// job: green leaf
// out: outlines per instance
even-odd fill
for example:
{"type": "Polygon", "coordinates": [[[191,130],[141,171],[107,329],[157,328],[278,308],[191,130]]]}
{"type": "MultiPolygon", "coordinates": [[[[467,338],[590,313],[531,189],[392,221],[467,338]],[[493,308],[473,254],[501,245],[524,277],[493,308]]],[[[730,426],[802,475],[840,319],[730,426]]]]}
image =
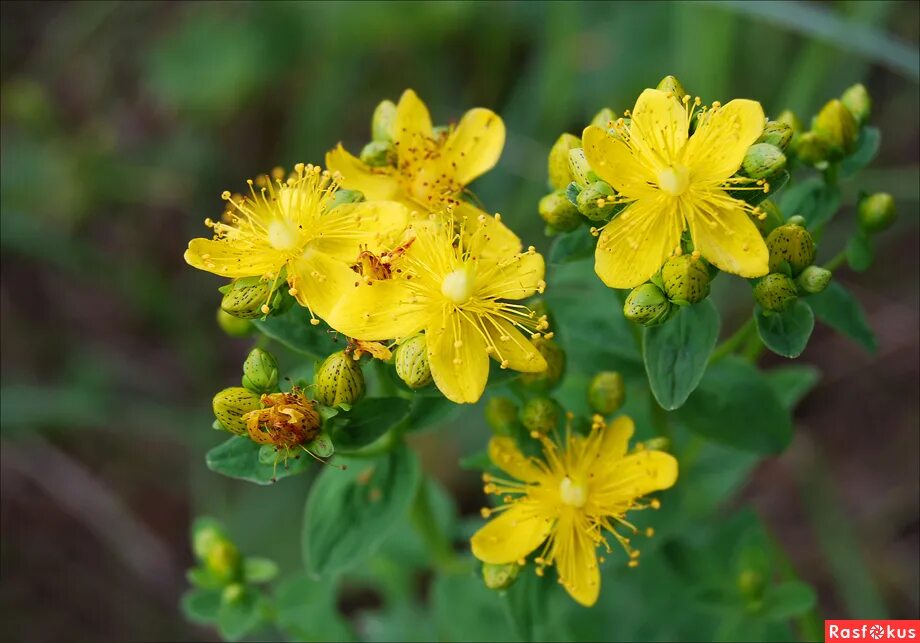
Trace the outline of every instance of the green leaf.
{"type": "Polygon", "coordinates": [[[767,314],[758,305],[754,311],[757,329],[761,339],[770,350],[779,355],[789,358],[796,358],[803,352],[807,345],[814,327],[814,314],[808,304],[799,298],[789,309],[780,313],[767,314]]]}
{"type": "Polygon", "coordinates": [[[858,300],[839,282],[832,281],[823,292],[809,297],[809,301],[815,313],[821,321],[855,341],[868,351],[873,352],[877,349],[877,339],[867,320],[864,312],[858,300]]]}
{"type": "Polygon", "coordinates": [[[335,587],[328,582],[321,582],[311,579],[305,574],[299,574],[280,583],[275,596],[276,620],[277,626],[293,640],[308,641],[350,641],[354,639],[345,621],[337,610],[335,603],[336,595],[335,587]]]}
{"type": "Polygon", "coordinates": [[[560,234],[552,245],[549,255],[549,264],[561,264],[588,257],[593,254],[596,243],[595,239],[586,227],[582,226],[572,231],[560,234]]]}
{"type": "Polygon", "coordinates": [[[207,468],[215,472],[233,478],[244,480],[262,485],[267,485],[283,478],[302,473],[310,466],[311,460],[307,454],[303,453],[287,459],[279,458],[277,464],[261,462],[259,456],[260,446],[249,439],[241,436],[235,436],[207,452],[206,457],[207,468]]]}
{"type": "MultiPolygon", "coordinates": [[[[517,640],[499,597],[491,590],[487,589],[478,573],[465,573],[441,574],[434,580],[432,603],[441,640],[452,641],[513,641],[517,640]]],[[[523,570],[521,574],[532,573],[532,570],[523,570]]]]}
{"type": "Polygon", "coordinates": [[[660,326],[647,329],[644,335],[643,349],[645,365],[651,389],[658,403],[667,410],[673,410],[682,406],[701,380],[706,369],[707,363],[718,338],[720,324],[719,313],[708,299],[696,305],[683,307],[674,318],[660,326]]]}
{"type": "Polygon", "coordinates": [[[840,173],[842,178],[847,178],[852,176],[870,164],[877,154],[880,146],[881,135],[879,129],[870,125],[861,129],[856,143],[856,147],[855,151],[841,162],[840,167],[840,173]]]}
{"type": "Polygon", "coordinates": [[[452,402],[440,394],[436,396],[417,396],[413,397],[409,414],[405,421],[408,432],[415,432],[430,428],[436,428],[440,425],[449,421],[459,413],[461,406],[452,402]]]}
{"type": "Polygon", "coordinates": [[[830,221],[839,208],[841,199],[840,189],[826,185],[824,181],[817,177],[811,177],[785,191],[779,201],[780,209],[787,218],[795,215],[799,215],[805,218],[808,228],[812,230],[830,221]]]}
{"type": "Polygon", "coordinates": [[[796,364],[772,369],[765,373],[768,382],[785,408],[791,412],[797,405],[814,387],[820,380],[821,375],[819,370],[813,366],[796,364]]]}
{"type": "Polygon", "coordinates": [[[372,443],[401,422],[409,415],[411,401],[398,397],[383,397],[379,398],[365,398],[351,410],[338,416],[338,421],[333,424],[333,441],[339,451],[354,451],[372,443]]]}
{"type": "Polygon", "coordinates": [[[250,588],[244,588],[241,594],[233,600],[227,600],[225,591],[217,615],[217,626],[222,638],[229,641],[238,641],[259,624],[261,620],[261,606],[262,598],[256,591],[250,588]]]}
{"type": "Polygon", "coordinates": [[[459,461],[459,465],[461,469],[483,471],[493,466],[487,450],[483,449],[463,457],[459,461]]]}
{"type": "Polygon", "coordinates": [[[870,267],[874,259],[874,249],[871,236],[864,231],[860,230],[849,239],[846,248],[846,255],[849,266],[856,272],[863,272],[870,267]]]}
{"type": "Polygon", "coordinates": [[[296,352],[315,358],[322,358],[331,353],[336,347],[327,327],[323,324],[314,326],[310,323],[311,317],[308,309],[298,305],[294,305],[282,314],[270,316],[263,320],[253,320],[254,325],[265,335],[281,343],[296,352]]]}
{"type": "Polygon", "coordinates": [[[247,583],[265,583],[274,579],[277,575],[279,571],[278,565],[270,559],[255,557],[244,558],[244,577],[247,583]]]}
{"type": "Polygon", "coordinates": [[[816,593],[809,585],[799,581],[788,581],[780,584],[768,587],[764,593],[761,613],[764,618],[770,620],[787,620],[792,617],[802,614],[812,609],[816,602],[816,593]]]}
{"type": "Polygon", "coordinates": [[[699,386],[677,413],[680,420],[692,431],[710,439],[744,450],[759,453],[778,453],[788,445],[792,437],[792,425],[790,417],[764,376],[756,367],[736,356],[729,356],[709,366],[699,386]]]}
{"type": "Polygon", "coordinates": [[[200,624],[211,624],[215,622],[221,605],[221,591],[216,589],[193,589],[184,593],[180,602],[181,609],[186,618],[192,622],[200,624]]]}
{"type": "Polygon", "coordinates": [[[413,499],[420,475],[418,462],[414,454],[401,444],[387,456],[374,460],[336,458],[336,463],[345,464],[348,468],[344,471],[331,467],[322,472],[311,488],[304,516],[302,536],[302,551],[308,570],[317,575],[329,576],[359,565],[377,550],[381,543],[393,529],[405,528],[407,511],[413,499]]]}

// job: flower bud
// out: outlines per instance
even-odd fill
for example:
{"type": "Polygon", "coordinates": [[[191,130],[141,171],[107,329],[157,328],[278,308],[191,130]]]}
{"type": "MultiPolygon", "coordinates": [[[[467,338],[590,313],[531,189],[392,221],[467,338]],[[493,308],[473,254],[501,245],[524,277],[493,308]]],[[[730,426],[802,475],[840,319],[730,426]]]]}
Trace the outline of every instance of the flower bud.
{"type": "Polygon", "coordinates": [[[680,82],[674,75],[668,75],[659,82],[657,86],[658,90],[669,92],[673,94],[676,99],[681,100],[687,94],[680,82]]]}
{"type": "Polygon", "coordinates": [[[515,403],[509,398],[500,396],[490,397],[485,406],[485,419],[495,435],[500,436],[510,436],[517,422],[518,414],[518,409],[515,403]]]}
{"type": "Polygon", "coordinates": [[[263,280],[259,277],[247,277],[238,279],[220,289],[223,294],[221,309],[230,315],[244,319],[252,319],[264,316],[263,306],[274,307],[276,296],[269,301],[272,289],[271,282],[263,280]]]}
{"type": "Polygon", "coordinates": [[[239,578],[241,571],[242,558],[238,549],[233,543],[226,539],[222,539],[213,543],[207,552],[204,558],[205,567],[219,580],[226,582],[239,578]]]}
{"type": "Polygon", "coordinates": [[[761,135],[755,143],[766,143],[774,146],[784,151],[792,139],[793,133],[792,127],[788,124],[781,121],[772,120],[767,122],[761,135]]]}
{"type": "Polygon", "coordinates": [[[766,312],[782,312],[786,310],[794,303],[798,296],[796,286],[790,277],[782,273],[771,273],[762,278],[754,287],[754,298],[766,312]]]}
{"type": "Polygon", "coordinates": [[[769,252],[769,270],[774,273],[780,270],[783,262],[788,262],[794,277],[814,262],[816,250],[812,236],[803,226],[792,223],[788,223],[775,229],[768,235],[766,242],[769,252]]]}
{"type": "Polygon", "coordinates": [[[427,351],[427,345],[425,335],[417,334],[399,345],[395,352],[395,366],[397,374],[406,385],[413,389],[421,388],[429,384],[432,380],[432,376],[427,351]]]}
{"type": "Polygon", "coordinates": [[[221,390],[212,398],[212,407],[215,418],[227,430],[238,435],[245,435],[247,431],[247,425],[244,416],[250,412],[261,408],[259,396],[246,388],[240,387],[232,387],[221,390]]]}
{"type": "Polygon", "coordinates": [[[242,583],[236,582],[224,587],[221,594],[221,603],[224,605],[228,605],[236,603],[242,600],[245,594],[245,587],[242,583]]]}
{"type": "Polygon", "coordinates": [[[781,149],[771,143],[757,143],[749,147],[742,162],[742,167],[744,174],[751,178],[758,179],[767,179],[774,176],[785,169],[786,158],[781,149]]]}
{"type": "Polygon", "coordinates": [[[564,189],[559,189],[543,197],[539,203],[539,214],[544,221],[556,230],[565,232],[573,230],[580,225],[582,220],[577,207],[570,202],[564,189]]]}
{"type": "Polygon", "coordinates": [[[556,428],[561,417],[561,410],[558,404],[552,399],[544,397],[538,397],[528,401],[521,410],[520,415],[521,422],[529,432],[536,432],[542,434],[547,434],[556,428]]]}
{"type": "Polygon", "coordinates": [[[763,575],[760,571],[752,569],[744,569],[738,575],[736,582],[738,589],[742,596],[750,601],[761,601],[767,582],[763,575]]]}
{"type": "Polygon", "coordinates": [[[819,167],[826,165],[830,154],[828,143],[814,132],[804,132],[798,136],[795,141],[794,150],[796,156],[803,164],[819,167]]]}
{"type": "Polygon", "coordinates": [[[226,538],[221,525],[216,520],[206,517],[196,519],[192,529],[192,546],[193,552],[197,558],[203,561],[213,545],[226,538]]]}
{"type": "Polygon", "coordinates": [[[611,122],[616,121],[616,114],[609,108],[605,107],[600,110],[591,120],[590,124],[606,130],[610,127],[611,122]]]}
{"type": "Polygon", "coordinates": [[[326,208],[326,213],[332,210],[337,206],[346,204],[362,202],[366,199],[361,191],[344,189],[340,188],[334,194],[331,201],[326,208]]]}
{"type": "Polygon", "coordinates": [[[646,283],[633,289],[628,295],[624,304],[624,316],[631,321],[649,327],[658,325],[665,322],[670,317],[671,305],[664,292],[653,283],[646,283]]]}
{"type": "Polygon", "coordinates": [[[767,200],[759,204],[759,208],[764,214],[763,218],[758,217],[753,220],[762,236],[766,236],[775,229],[784,223],[784,219],[782,214],[777,205],[771,200],[767,200]]]}
{"type": "Polygon", "coordinates": [[[547,369],[543,371],[534,373],[524,373],[520,376],[519,380],[524,387],[532,391],[545,392],[555,387],[561,379],[564,373],[566,361],[566,356],[564,350],[552,340],[540,337],[531,341],[547,363],[547,369]]]}
{"type": "Polygon", "coordinates": [[[247,429],[250,439],[259,444],[269,444],[278,447],[291,447],[312,441],[319,434],[321,419],[313,403],[296,386],[290,393],[278,393],[262,395],[261,402],[263,408],[246,414],[247,429]]]}
{"type": "Polygon", "coordinates": [[[814,119],[812,123],[812,129],[828,146],[828,160],[839,160],[853,152],[857,138],[858,130],[857,124],[853,115],[840,100],[834,99],[826,104],[814,119]]]}
{"type": "Polygon", "coordinates": [[[595,177],[586,159],[583,148],[571,148],[568,153],[569,170],[573,181],[581,188],[585,188],[595,177]]]}
{"type": "Polygon", "coordinates": [[[373,141],[386,142],[393,142],[392,128],[395,122],[397,109],[393,101],[385,100],[379,103],[373,112],[371,128],[373,141]]]}
{"type": "Polygon", "coordinates": [[[254,348],[244,362],[243,369],[242,386],[257,394],[274,392],[278,383],[278,369],[276,360],[271,354],[260,348],[254,348]]]}
{"type": "Polygon", "coordinates": [[[830,282],[832,275],[831,271],[819,266],[811,265],[804,269],[797,279],[797,283],[802,291],[809,294],[816,294],[822,292],[830,282]]]}
{"type": "Polygon", "coordinates": [[[363,373],[358,362],[341,350],[328,356],[317,369],[314,380],[314,395],[315,399],[326,406],[332,407],[345,405],[349,406],[357,403],[363,396],[365,392],[365,382],[363,373]]]}
{"type": "Polygon", "coordinates": [[[871,99],[864,85],[860,84],[855,84],[843,92],[840,99],[844,106],[850,111],[858,125],[864,124],[869,118],[871,111],[871,99]]]}
{"type": "Polygon", "coordinates": [[[484,563],[482,570],[483,579],[486,587],[492,590],[503,590],[508,588],[514,583],[518,576],[521,566],[516,563],[496,564],[488,563],[484,563]]]}
{"type": "Polygon", "coordinates": [[[378,167],[395,166],[397,161],[397,155],[395,145],[388,141],[380,141],[374,140],[365,145],[360,154],[360,160],[367,165],[373,167],[378,167]]]}
{"type": "Polygon", "coordinates": [[[795,113],[790,110],[785,110],[777,116],[776,121],[788,125],[791,129],[794,136],[802,132],[803,128],[803,124],[802,123],[795,113]]]}
{"type": "Polygon", "coordinates": [[[578,195],[577,200],[577,208],[580,213],[590,220],[598,222],[608,220],[612,215],[616,205],[607,201],[607,197],[612,197],[614,193],[613,189],[606,183],[602,181],[596,181],[586,186],[578,195]]]}
{"type": "Polygon", "coordinates": [[[891,195],[887,193],[875,193],[861,199],[858,206],[857,214],[860,227],[868,233],[878,233],[888,228],[894,221],[896,214],[894,201],[891,195]]]}
{"type": "Polygon", "coordinates": [[[588,388],[588,402],[593,411],[602,415],[610,415],[619,409],[625,401],[625,386],[623,377],[620,373],[612,371],[605,371],[596,374],[592,379],[588,388]]]}
{"type": "Polygon", "coordinates": [[[686,302],[692,304],[700,302],[708,296],[710,288],[710,278],[708,269],[702,261],[688,254],[684,254],[680,256],[672,256],[664,264],[661,274],[667,296],[672,302],[686,302]]]}
{"type": "Polygon", "coordinates": [[[551,149],[548,158],[548,174],[550,186],[556,190],[564,190],[574,179],[569,164],[569,151],[583,147],[580,138],[564,132],[557,140],[551,149]]]}
{"type": "Polygon", "coordinates": [[[216,319],[219,326],[228,336],[235,337],[242,337],[247,335],[253,331],[253,325],[248,319],[244,319],[231,315],[218,306],[217,310],[216,319]]]}

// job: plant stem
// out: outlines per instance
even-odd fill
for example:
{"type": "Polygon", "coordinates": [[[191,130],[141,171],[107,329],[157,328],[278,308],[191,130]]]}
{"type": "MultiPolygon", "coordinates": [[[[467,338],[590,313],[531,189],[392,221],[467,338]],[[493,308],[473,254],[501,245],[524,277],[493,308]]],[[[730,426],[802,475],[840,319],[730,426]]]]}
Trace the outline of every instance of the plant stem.
{"type": "Polygon", "coordinates": [[[826,270],[833,271],[841,267],[845,263],[847,258],[847,253],[845,248],[839,252],[827,262],[823,266],[826,270]]]}
{"type": "Polygon", "coordinates": [[[424,479],[420,481],[411,512],[411,520],[414,527],[428,548],[437,567],[440,571],[449,573],[457,570],[462,566],[454,550],[450,537],[441,529],[433,510],[427,480],[424,479]]]}
{"type": "Polygon", "coordinates": [[[712,364],[733,353],[740,348],[749,339],[750,335],[756,331],[755,322],[752,316],[732,335],[715,348],[709,359],[709,364],[712,364]]]}

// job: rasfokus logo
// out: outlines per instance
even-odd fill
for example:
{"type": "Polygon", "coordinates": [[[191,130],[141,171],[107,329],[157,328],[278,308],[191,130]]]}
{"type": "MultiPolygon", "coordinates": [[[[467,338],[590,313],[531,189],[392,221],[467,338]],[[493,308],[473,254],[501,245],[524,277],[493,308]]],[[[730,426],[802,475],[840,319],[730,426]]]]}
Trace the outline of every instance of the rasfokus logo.
{"type": "Polygon", "coordinates": [[[825,625],[825,641],[873,642],[908,641],[920,642],[920,620],[826,620],[825,625]]]}

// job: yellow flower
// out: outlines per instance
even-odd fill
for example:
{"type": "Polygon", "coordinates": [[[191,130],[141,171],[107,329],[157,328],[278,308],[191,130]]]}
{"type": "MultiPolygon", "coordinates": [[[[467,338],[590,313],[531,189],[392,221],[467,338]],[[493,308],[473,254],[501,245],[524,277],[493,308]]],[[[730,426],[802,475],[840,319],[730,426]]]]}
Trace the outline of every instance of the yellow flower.
{"type": "Polygon", "coordinates": [[[629,206],[602,229],[596,252],[596,273],[609,287],[628,288],[639,286],[656,273],[670,254],[678,254],[682,232],[688,227],[696,251],[718,268],[747,278],[767,274],[768,251],[750,215],[759,213],[758,209],[727,194],[726,189],[770,189],[765,183],[733,176],[740,167],[746,152],[762,132],[765,120],[760,103],[748,100],[734,100],[699,112],[696,131],[689,137],[689,125],[700,100],[683,99],[683,104],[671,93],[648,88],[639,96],[628,127],[622,119],[614,124],[612,133],[593,125],[585,129],[583,139],[586,157],[592,169],[618,192],[614,202],[628,202],[629,206]]]}
{"type": "Polygon", "coordinates": [[[544,290],[544,260],[532,247],[522,253],[519,245],[512,253],[500,258],[483,251],[491,245],[489,218],[483,214],[478,219],[456,225],[450,220],[442,220],[435,215],[428,221],[417,221],[409,225],[410,240],[390,255],[384,256],[387,277],[369,280],[367,274],[330,314],[328,321],[332,327],[349,336],[365,340],[406,339],[424,330],[430,368],[435,384],[447,398],[457,403],[474,403],[480,398],[488,378],[490,355],[504,367],[524,372],[538,372],[546,369],[546,362],[530,340],[548,327],[544,316],[539,318],[524,305],[507,301],[523,299],[544,290]]]}
{"type": "MultiPolygon", "coordinates": [[[[365,202],[339,205],[328,211],[339,185],[335,177],[317,166],[298,164],[288,180],[262,178],[258,183],[249,180],[250,196],[233,198],[228,191],[221,196],[229,203],[223,222],[204,221],[214,232],[214,239],[196,238],[191,241],[184,256],[188,265],[229,278],[260,276],[272,282],[272,291],[285,272],[292,295],[313,314],[325,317],[341,295],[353,287],[355,272],[349,267],[357,261],[361,250],[379,251],[403,232],[407,223],[408,213],[403,205],[393,202],[365,202]]],[[[268,313],[268,305],[263,305],[263,312],[268,313]]]]}
{"type": "Polygon", "coordinates": [[[492,513],[503,512],[473,535],[471,542],[473,554],[481,561],[494,564],[521,562],[543,544],[541,552],[534,560],[541,576],[545,566],[555,565],[560,583],[577,602],[589,607],[597,601],[600,588],[599,560],[595,551],[599,544],[612,551],[603,532],[609,532],[629,554],[631,567],[638,564],[638,552],[616,528],[621,525],[631,532],[638,531],[626,518],[627,511],[660,506],[656,499],[643,504],[639,499],[652,492],[667,489],[675,483],[678,471],[677,460],[668,453],[640,448],[628,453],[628,443],[634,431],[633,420],[622,415],[608,425],[596,415],[589,436],[572,435],[568,428],[563,445],[540,434],[545,460],[524,456],[510,437],[493,437],[489,445],[490,457],[494,464],[516,480],[504,480],[485,473],[485,492],[502,496],[504,505],[482,511],[486,518],[492,513]]]}

